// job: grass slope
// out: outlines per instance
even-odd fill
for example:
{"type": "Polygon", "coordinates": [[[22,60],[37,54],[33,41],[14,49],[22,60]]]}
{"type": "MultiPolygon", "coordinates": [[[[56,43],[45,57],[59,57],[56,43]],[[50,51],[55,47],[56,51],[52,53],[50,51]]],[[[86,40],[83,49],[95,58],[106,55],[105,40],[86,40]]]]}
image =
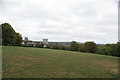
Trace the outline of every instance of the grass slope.
{"type": "Polygon", "coordinates": [[[116,78],[118,73],[118,58],[116,57],[99,55],[95,54],[82,53],[78,52],[66,51],[61,50],[57,50],[38,48],[34,48],[16,47],[8,47],[4,46],[3,49],[3,78],[116,78]]]}

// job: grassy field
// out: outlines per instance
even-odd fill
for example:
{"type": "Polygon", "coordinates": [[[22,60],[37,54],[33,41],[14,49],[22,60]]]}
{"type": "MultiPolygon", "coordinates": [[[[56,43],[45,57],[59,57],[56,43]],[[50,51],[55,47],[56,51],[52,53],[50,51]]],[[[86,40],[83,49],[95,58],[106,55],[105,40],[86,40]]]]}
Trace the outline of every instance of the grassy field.
{"type": "Polygon", "coordinates": [[[116,57],[108,56],[93,54],[77,52],[68,51],[58,50],[47,49],[39,48],[34,48],[16,47],[8,47],[4,46],[2,56],[3,54],[3,78],[116,78],[118,73],[118,58],[116,57]]]}

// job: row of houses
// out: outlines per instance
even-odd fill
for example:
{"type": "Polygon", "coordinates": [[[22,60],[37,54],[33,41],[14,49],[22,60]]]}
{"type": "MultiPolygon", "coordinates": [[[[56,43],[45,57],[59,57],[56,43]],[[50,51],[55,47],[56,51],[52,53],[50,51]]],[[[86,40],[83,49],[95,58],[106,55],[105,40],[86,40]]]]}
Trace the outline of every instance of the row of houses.
{"type": "Polygon", "coordinates": [[[24,37],[26,38],[22,41],[22,45],[27,45],[25,46],[33,45],[34,47],[38,44],[43,44],[43,45],[45,48],[48,44],[48,39],[43,39],[43,41],[33,41],[28,39],[28,37],[24,37]]]}

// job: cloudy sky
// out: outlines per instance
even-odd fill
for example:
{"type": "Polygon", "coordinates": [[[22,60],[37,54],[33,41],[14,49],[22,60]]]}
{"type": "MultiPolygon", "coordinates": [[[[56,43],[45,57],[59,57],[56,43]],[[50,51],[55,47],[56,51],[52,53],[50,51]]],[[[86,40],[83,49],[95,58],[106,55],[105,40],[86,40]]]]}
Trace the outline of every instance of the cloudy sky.
{"type": "Polygon", "coordinates": [[[14,29],[18,32],[22,34],[23,37],[27,36],[31,40],[41,40],[44,38],[48,38],[50,42],[51,41],[78,41],[82,42],[89,41],[94,41],[97,43],[116,43],[118,40],[118,0],[0,0],[0,22],[2,23],[7,22],[11,24],[14,29]]]}

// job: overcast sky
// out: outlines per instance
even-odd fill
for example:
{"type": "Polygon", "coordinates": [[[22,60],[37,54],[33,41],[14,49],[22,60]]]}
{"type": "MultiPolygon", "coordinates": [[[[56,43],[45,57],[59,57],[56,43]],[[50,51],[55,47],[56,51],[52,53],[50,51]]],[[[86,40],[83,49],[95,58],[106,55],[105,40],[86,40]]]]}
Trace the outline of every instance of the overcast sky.
{"type": "Polygon", "coordinates": [[[118,40],[118,0],[0,0],[0,22],[5,23],[3,22],[7,22],[11,24],[12,26],[17,32],[21,33],[23,37],[27,36],[31,40],[36,40],[40,41],[44,38],[48,38],[50,42],[51,41],[77,41],[81,42],[90,41],[94,41],[97,43],[116,43],[118,40]]]}

